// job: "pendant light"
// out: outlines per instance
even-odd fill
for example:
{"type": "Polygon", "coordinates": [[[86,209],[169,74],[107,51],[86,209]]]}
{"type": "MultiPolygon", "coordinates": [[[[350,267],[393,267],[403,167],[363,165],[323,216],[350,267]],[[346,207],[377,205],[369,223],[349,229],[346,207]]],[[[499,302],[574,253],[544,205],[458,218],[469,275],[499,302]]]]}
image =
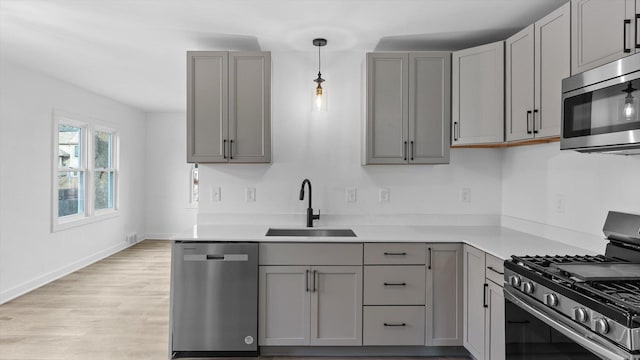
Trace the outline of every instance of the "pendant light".
{"type": "Polygon", "coordinates": [[[325,80],[321,76],[321,67],[320,48],[327,45],[327,40],[323,38],[317,38],[312,41],[313,45],[318,47],[318,76],[314,81],[317,85],[314,90],[313,97],[313,102],[312,107],[313,111],[327,111],[327,93],[326,89],[323,89],[321,85],[325,80]]]}
{"type": "Polygon", "coordinates": [[[631,120],[635,117],[635,113],[634,98],[631,93],[638,89],[632,88],[632,83],[631,80],[628,84],[626,89],[622,90],[622,92],[626,92],[627,94],[624,100],[623,111],[624,118],[627,120],[631,120]]]}

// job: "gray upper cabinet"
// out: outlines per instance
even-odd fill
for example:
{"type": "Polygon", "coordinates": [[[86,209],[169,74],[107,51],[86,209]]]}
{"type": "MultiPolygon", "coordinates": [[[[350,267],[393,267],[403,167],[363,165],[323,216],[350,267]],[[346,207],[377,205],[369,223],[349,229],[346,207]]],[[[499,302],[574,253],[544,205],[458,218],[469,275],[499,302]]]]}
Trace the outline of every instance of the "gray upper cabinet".
{"type": "Polygon", "coordinates": [[[462,346],[462,330],[463,280],[463,253],[461,244],[427,244],[426,297],[426,346],[462,346]]]}
{"type": "Polygon", "coordinates": [[[440,164],[449,162],[450,92],[450,53],[442,52],[427,52],[403,53],[392,52],[388,53],[367,53],[366,75],[367,79],[365,154],[365,164],[440,164]]]}
{"type": "Polygon", "coordinates": [[[568,3],[506,40],[506,105],[505,109],[506,141],[512,141],[555,136],[560,136],[561,104],[561,82],[563,78],[570,76],[570,4],[568,3]]]}
{"type": "Polygon", "coordinates": [[[269,52],[231,52],[193,51],[187,53],[187,161],[205,163],[269,163],[271,159],[270,97],[271,77],[271,61],[269,52]]]}
{"type": "Polygon", "coordinates": [[[637,48],[640,47],[637,31],[636,20],[636,14],[638,6],[634,0],[572,0],[571,41],[571,68],[572,74],[577,74],[601,65],[635,53],[637,48]]]}
{"type": "Polygon", "coordinates": [[[452,54],[452,145],[458,145],[493,143],[500,143],[504,141],[504,41],[498,42],[458,51],[452,54]]]}

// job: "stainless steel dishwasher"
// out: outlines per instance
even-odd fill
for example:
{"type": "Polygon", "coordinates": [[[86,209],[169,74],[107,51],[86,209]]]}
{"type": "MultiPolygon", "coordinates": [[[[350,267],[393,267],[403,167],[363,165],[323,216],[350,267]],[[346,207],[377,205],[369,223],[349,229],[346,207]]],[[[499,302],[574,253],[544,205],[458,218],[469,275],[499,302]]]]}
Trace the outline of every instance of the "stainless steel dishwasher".
{"type": "Polygon", "coordinates": [[[172,249],[170,337],[170,357],[256,356],[258,352],[257,339],[258,299],[258,243],[233,243],[174,241],[172,249]]]}

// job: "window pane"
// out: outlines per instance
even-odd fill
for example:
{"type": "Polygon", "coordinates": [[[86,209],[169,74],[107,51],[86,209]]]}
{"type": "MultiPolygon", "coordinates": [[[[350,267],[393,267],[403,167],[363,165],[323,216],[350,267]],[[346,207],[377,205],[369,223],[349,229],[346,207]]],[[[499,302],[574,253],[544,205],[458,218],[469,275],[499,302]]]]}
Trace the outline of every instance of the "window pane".
{"type": "Polygon", "coordinates": [[[58,164],[59,168],[81,168],[81,154],[82,154],[80,142],[81,142],[82,128],[61,124],[60,124],[58,128],[58,164]]]}
{"type": "Polygon", "coordinates": [[[58,172],[58,217],[84,213],[84,172],[77,171],[75,172],[58,172]]]}
{"type": "Polygon", "coordinates": [[[95,210],[105,209],[109,209],[113,208],[114,196],[113,197],[114,183],[114,172],[110,171],[96,171],[95,176],[95,210]]]}
{"type": "Polygon", "coordinates": [[[112,133],[96,131],[95,134],[94,145],[95,143],[95,168],[101,168],[103,169],[112,168],[112,161],[111,157],[112,151],[112,133]]]}

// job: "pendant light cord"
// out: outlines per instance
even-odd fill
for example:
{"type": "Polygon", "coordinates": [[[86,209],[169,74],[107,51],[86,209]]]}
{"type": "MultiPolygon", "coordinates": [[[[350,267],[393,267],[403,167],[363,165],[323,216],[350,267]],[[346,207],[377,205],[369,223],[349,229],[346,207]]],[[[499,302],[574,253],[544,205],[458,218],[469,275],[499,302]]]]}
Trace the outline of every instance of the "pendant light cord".
{"type": "Polygon", "coordinates": [[[321,46],[318,45],[318,58],[319,70],[318,74],[321,75],[321,61],[320,50],[321,46]]]}

